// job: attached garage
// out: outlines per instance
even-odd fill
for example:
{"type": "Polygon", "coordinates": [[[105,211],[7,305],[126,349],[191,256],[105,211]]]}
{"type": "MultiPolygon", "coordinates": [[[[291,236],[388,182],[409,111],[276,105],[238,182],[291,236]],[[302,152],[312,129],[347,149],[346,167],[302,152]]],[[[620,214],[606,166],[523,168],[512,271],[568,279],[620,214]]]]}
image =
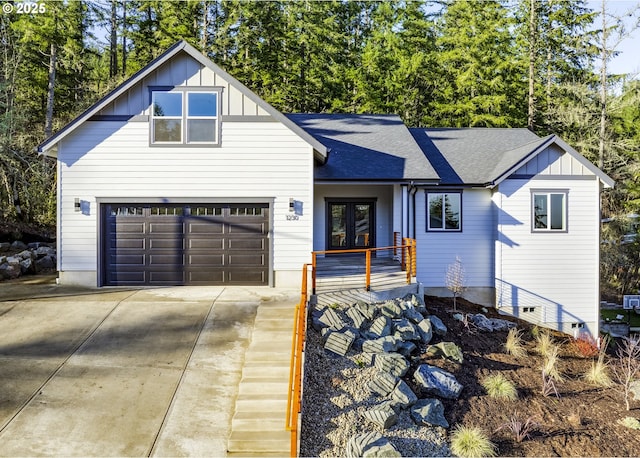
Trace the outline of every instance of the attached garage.
{"type": "Polygon", "coordinates": [[[269,285],[269,254],[270,207],[268,203],[154,204],[105,203],[101,205],[102,225],[102,282],[103,286],[224,285],[269,285]]]}

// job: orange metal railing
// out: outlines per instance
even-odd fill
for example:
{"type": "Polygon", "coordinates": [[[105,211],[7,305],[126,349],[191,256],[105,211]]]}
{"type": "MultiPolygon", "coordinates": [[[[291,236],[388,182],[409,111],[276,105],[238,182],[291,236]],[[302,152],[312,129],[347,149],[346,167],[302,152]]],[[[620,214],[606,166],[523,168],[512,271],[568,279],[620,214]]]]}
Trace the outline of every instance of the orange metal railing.
{"type": "Polygon", "coordinates": [[[301,405],[303,353],[305,339],[306,323],[306,306],[308,298],[308,272],[309,264],[304,264],[302,271],[302,284],[300,300],[296,307],[293,333],[289,383],[286,425],[287,430],[291,431],[291,457],[296,457],[298,453],[298,424],[301,405]]]}
{"type": "Polygon", "coordinates": [[[312,265],[305,264],[302,269],[302,282],[300,299],[295,311],[290,368],[286,426],[287,430],[291,431],[291,457],[296,457],[298,453],[298,439],[299,435],[298,426],[301,407],[303,360],[303,353],[305,340],[307,313],[309,267],[311,267],[312,289],[314,295],[316,288],[316,263],[318,254],[347,253],[365,253],[366,267],[366,289],[370,291],[371,265],[371,256],[372,252],[384,250],[393,250],[394,256],[400,250],[402,267],[407,273],[407,283],[411,283],[411,276],[416,277],[416,239],[402,238],[402,244],[399,244],[399,234],[394,233],[394,246],[390,247],[344,250],[317,251],[312,253],[312,265]]]}
{"type": "Polygon", "coordinates": [[[401,253],[401,265],[403,269],[407,271],[407,284],[411,283],[411,277],[416,277],[416,243],[415,239],[403,238],[403,244],[401,244],[385,247],[339,250],[334,250],[316,251],[312,252],[312,294],[316,294],[316,282],[317,260],[317,255],[338,254],[365,254],[365,289],[370,292],[371,280],[371,253],[379,251],[391,251],[395,254],[399,250],[401,253]]]}

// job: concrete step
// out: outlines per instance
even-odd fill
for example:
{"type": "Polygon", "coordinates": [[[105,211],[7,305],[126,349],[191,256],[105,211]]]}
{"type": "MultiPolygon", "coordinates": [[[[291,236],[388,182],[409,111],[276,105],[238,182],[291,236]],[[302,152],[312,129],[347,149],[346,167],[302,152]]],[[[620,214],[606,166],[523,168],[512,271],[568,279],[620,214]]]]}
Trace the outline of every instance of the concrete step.
{"type": "Polygon", "coordinates": [[[238,395],[247,395],[260,394],[264,396],[286,394],[288,395],[289,383],[282,381],[254,381],[246,379],[243,379],[239,386],[238,395]]]}
{"type": "Polygon", "coordinates": [[[260,456],[266,456],[262,454],[268,453],[277,454],[277,456],[288,456],[290,453],[291,433],[283,428],[283,431],[232,431],[228,443],[228,450],[230,454],[235,454],[243,456],[250,456],[250,454],[260,454],[260,456]]]}
{"type": "Polygon", "coordinates": [[[245,399],[238,397],[235,404],[236,406],[236,412],[261,412],[278,411],[282,412],[283,417],[286,416],[287,404],[287,399],[245,399]]]}

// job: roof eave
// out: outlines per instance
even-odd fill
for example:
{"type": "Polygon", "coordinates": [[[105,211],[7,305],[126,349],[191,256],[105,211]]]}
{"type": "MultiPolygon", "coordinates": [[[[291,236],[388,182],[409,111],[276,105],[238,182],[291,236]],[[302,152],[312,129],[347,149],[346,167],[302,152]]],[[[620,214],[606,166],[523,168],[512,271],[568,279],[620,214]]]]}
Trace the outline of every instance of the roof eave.
{"type": "Polygon", "coordinates": [[[172,58],[181,51],[185,51],[193,58],[219,75],[233,85],[239,87],[242,93],[267,112],[275,119],[289,128],[313,148],[315,157],[324,163],[328,152],[326,147],[288,118],[262,99],[240,82],[215,64],[196,49],[185,41],[181,40],[169,48],[163,53],[111,92],[97,102],[56,133],[37,146],[38,154],[45,154],[79,126],[152,72],[172,58]]]}

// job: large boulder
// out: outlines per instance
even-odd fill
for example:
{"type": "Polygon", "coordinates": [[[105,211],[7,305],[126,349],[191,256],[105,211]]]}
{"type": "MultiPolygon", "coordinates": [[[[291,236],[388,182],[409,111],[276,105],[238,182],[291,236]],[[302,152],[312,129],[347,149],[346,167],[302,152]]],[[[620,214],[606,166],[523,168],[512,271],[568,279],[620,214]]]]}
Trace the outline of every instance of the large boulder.
{"type": "Polygon", "coordinates": [[[434,345],[430,345],[426,350],[426,354],[430,356],[438,356],[449,359],[458,363],[463,363],[463,354],[461,349],[455,343],[451,342],[441,342],[434,345]]]}
{"type": "Polygon", "coordinates": [[[463,387],[457,380],[454,375],[440,368],[426,364],[421,364],[414,373],[414,381],[426,392],[441,397],[449,399],[457,399],[462,391],[463,387]]]}
{"type": "Polygon", "coordinates": [[[374,366],[380,370],[380,371],[389,373],[394,376],[404,376],[407,372],[409,368],[409,363],[403,356],[398,353],[379,353],[375,355],[374,366]]]}
{"type": "Polygon", "coordinates": [[[363,457],[401,457],[401,455],[390,442],[379,433],[372,431],[354,436],[347,442],[346,451],[346,456],[350,458],[363,457]]]}
{"type": "Polygon", "coordinates": [[[437,399],[419,399],[412,407],[410,413],[412,418],[417,425],[433,425],[448,428],[449,425],[444,415],[444,407],[441,401],[437,399]]]}
{"type": "Polygon", "coordinates": [[[391,406],[387,402],[370,408],[363,413],[363,416],[382,430],[387,429],[396,424],[398,420],[398,416],[391,406]]]}

